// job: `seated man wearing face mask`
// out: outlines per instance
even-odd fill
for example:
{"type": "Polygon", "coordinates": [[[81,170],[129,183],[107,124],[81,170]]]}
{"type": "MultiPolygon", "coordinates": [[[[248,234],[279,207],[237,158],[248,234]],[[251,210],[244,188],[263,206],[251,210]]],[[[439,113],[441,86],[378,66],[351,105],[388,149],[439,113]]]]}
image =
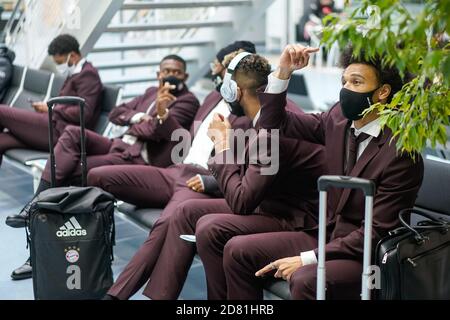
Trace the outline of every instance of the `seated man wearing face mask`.
{"type": "MultiPolygon", "coordinates": [[[[105,165],[136,164],[163,167],[171,165],[171,152],[175,142],[171,141],[172,131],[178,128],[189,128],[199,107],[199,103],[197,99],[188,89],[185,82],[188,77],[185,60],[176,55],[169,55],[162,59],[160,66],[160,70],[157,74],[160,83],[159,87],[151,87],[142,95],[113,109],[108,118],[115,124],[130,127],[121,138],[109,139],[93,131],[86,130],[87,170],[105,165]]],[[[61,186],[73,183],[81,176],[80,157],[80,128],[75,126],[67,126],[55,146],[56,174],[56,186],[61,186]]],[[[50,161],[48,160],[35,196],[50,187],[50,161]]],[[[12,227],[25,227],[26,214],[23,212],[19,214],[7,217],[6,223],[12,227]]],[[[13,273],[13,278],[25,278],[31,276],[31,268],[28,261],[23,267],[13,273]]]]}
{"type": "MultiPolygon", "coordinates": [[[[100,112],[100,104],[103,87],[97,70],[81,55],[78,42],[73,36],[65,34],[57,37],[51,42],[48,48],[48,53],[53,59],[59,72],[67,77],[58,95],[63,96],[77,96],[86,99],[85,114],[86,128],[94,128],[100,112]]],[[[48,108],[45,102],[33,102],[32,106],[34,110],[27,110],[4,105],[0,105],[0,165],[4,153],[8,150],[14,148],[30,148],[44,151],[48,151],[48,108]]],[[[79,126],[79,106],[57,105],[54,109],[53,119],[55,124],[54,136],[56,141],[62,133],[67,125],[79,126]]]]}
{"type": "MultiPolygon", "coordinates": [[[[266,128],[279,128],[284,136],[305,140],[324,145],[326,151],[328,168],[327,174],[357,177],[374,181],[376,188],[373,205],[372,251],[381,238],[400,225],[398,214],[401,210],[413,207],[423,176],[423,162],[420,154],[414,154],[415,160],[410,154],[397,152],[395,138],[389,128],[383,128],[377,110],[362,114],[370,105],[378,102],[384,104],[390,101],[395,93],[402,88],[403,82],[396,67],[382,66],[383,55],[373,59],[365,58],[364,52],[355,57],[351,46],[343,52],[341,63],[344,69],[339,102],[327,112],[316,114],[294,114],[285,111],[286,90],[292,73],[308,65],[309,54],[318,50],[297,45],[288,45],[280,57],[280,66],[268,79],[268,91],[259,94],[263,102],[260,120],[261,125],[266,128]]],[[[318,241],[316,229],[301,232],[270,233],[237,237],[228,242],[224,252],[224,270],[228,291],[227,299],[263,299],[263,281],[259,277],[267,274],[289,281],[292,299],[316,299],[318,241]]],[[[325,253],[327,299],[359,299],[363,267],[364,215],[364,194],[359,190],[339,189],[333,188],[328,192],[327,235],[325,253]]],[[[214,254],[214,245],[209,251],[214,254]]]]}

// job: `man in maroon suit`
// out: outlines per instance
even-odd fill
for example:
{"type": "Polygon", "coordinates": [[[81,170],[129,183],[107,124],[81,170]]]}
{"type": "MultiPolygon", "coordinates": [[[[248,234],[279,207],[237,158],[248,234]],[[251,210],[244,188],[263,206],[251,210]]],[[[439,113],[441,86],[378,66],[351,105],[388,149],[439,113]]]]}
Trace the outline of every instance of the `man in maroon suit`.
{"type": "MultiPolygon", "coordinates": [[[[149,165],[164,167],[172,164],[171,155],[172,147],[176,144],[171,140],[172,131],[179,128],[189,128],[199,107],[199,103],[197,99],[188,89],[184,82],[188,77],[185,60],[176,55],[169,55],[162,59],[158,76],[160,83],[159,88],[151,87],[142,95],[129,102],[116,107],[110,114],[110,121],[118,125],[129,125],[129,128],[121,138],[110,139],[90,130],[86,130],[87,170],[106,165],[134,164],[149,165]]],[[[56,174],[56,180],[57,186],[68,184],[81,175],[80,160],[80,127],[67,126],[55,146],[56,174]]],[[[50,161],[48,160],[35,196],[50,187],[50,161]]],[[[26,213],[22,212],[18,214],[7,217],[6,222],[11,227],[25,227],[26,213]]],[[[13,272],[13,277],[22,279],[31,276],[31,268],[28,263],[13,272]]]]}
{"type": "MultiPolygon", "coordinates": [[[[310,54],[316,50],[298,45],[288,45],[281,56],[279,68],[269,76],[268,90],[260,95],[263,105],[260,121],[264,128],[281,128],[282,134],[289,137],[305,139],[326,146],[328,174],[353,176],[371,180],[376,184],[373,219],[372,241],[374,245],[391,230],[399,226],[398,212],[413,206],[423,178],[423,163],[420,154],[414,154],[415,160],[410,155],[396,152],[395,139],[391,144],[392,132],[387,128],[382,129],[377,110],[362,115],[363,111],[373,103],[387,103],[403,85],[397,69],[383,66],[380,59],[366,60],[363,54],[355,58],[350,47],[343,53],[342,62],[344,70],[339,102],[326,113],[297,115],[285,112],[283,107],[286,97],[286,89],[292,72],[307,66],[310,54]]],[[[258,277],[269,274],[289,281],[292,299],[315,299],[316,294],[317,256],[317,228],[302,232],[272,233],[235,237],[226,244],[223,256],[228,299],[262,299],[262,279],[258,277]]],[[[332,188],[328,195],[328,230],[326,249],[326,293],[328,299],[358,299],[361,287],[364,227],[364,196],[361,191],[336,189],[332,188]]],[[[227,236],[226,225],[210,219],[209,223],[215,227],[214,237],[223,238],[227,236]]],[[[214,242],[204,245],[211,255],[218,249],[214,242]]]]}
{"type": "MultiPolygon", "coordinates": [[[[180,234],[194,234],[196,220],[202,215],[210,213],[225,212],[230,220],[242,218],[246,223],[247,230],[242,232],[266,232],[270,230],[293,230],[297,227],[313,227],[316,223],[315,214],[311,211],[317,206],[317,193],[315,189],[315,181],[322,172],[324,158],[322,148],[313,144],[286,139],[280,142],[280,146],[268,146],[268,152],[263,154],[261,158],[255,159],[250,152],[257,143],[262,147],[263,141],[273,143],[269,133],[257,133],[260,104],[256,97],[256,89],[265,84],[267,76],[270,72],[270,66],[265,59],[255,54],[245,53],[247,55],[236,69],[236,80],[239,86],[239,98],[234,101],[230,101],[232,113],[245,114],[252,120],[254,136],[250,135],[250,140],[238,155],[228,143],[231,124],[216,113],[207,134],[214,142],[215,155],[209,162],[219,162],[229,156],[232,164],[210,164],[225,199],[219,199],[206,196],[191,198],[187,186],[180,183],[171,201],[154,227],[149,237],[133,258],[108,293],[110,298],[127,299],[150,279],[144,291],[145,295],[153,299],[176,299],[180,292],[195,253],[195,247],[179,238],[180,234]],[[172,261],[173,252],[177,252],[176,262],[172,261]]],[[[297,109],[293,104],[289,103],[289,110],[297,109]]],[[[222,85],[228,85],[226,79],[222,85]]]]}
{"type": "MultiPolygon", "coordinates": [[[[60,35],[51,42],[47,50],[57,65],[58,72],[67,77],[58,95],[63,96],[77,96],[86,99],[85,118],[87,128],[94,128],[100,112],[103,86],[98,73],[91,63],[86,61],[80,53],[78,41],[70,35],[60,35]]],[[[14,148],[30,148],[48,151],[48,109],[45,102],[35,102],[31,104],[35,111],[27,110],[4,105],[0,105],[0,165],[5,151],[14,148]],[[4,129],[9,130],[4,133],[4,129]]],[[[56,105],[54,109],[53,119],[55,126],[54,132],[56,141],[67,125],[79,125],[79,106],[56,105]]]]}
{"type": "MultiPolygon", "coordinates": [[[[251,126],[249,117],[239,117],[230,113],[228,106],[219,93],[221,80],[214,81],[218,84],[215,90],[208,95],[197,112],[189,131],[183,136],[187,136],[189,141],[193,138],[188,151],[184,159],[180,159],[182,163],[163,168],[152,166],[131,166],[125,165],[116,167],[106,166],[89,171],[88,184],[98,186],[115,195],[117,198],[140,207],[164,207],[171,199],[173,203],[174,186],[179,184],[184,188],[189,178],[188,186],[196,191],[212,193],[216,192],[215,182],[207,170],[207,162],[213,149],[213,144],[207,136],[208,125],[212,120],[214,113],[220,113],[227,116],[233,128],[247,129],[251,126]]],[[[246,41],[238,41],[223,48],[217,53],[216,60],[212,67],[212,75],[221,79],[225,73],[225,69],[221,63],[225,56],[240,49],[244,49],[255,53],[255,47],[253,43],[246,41]]],[[[169,118],[160,126],[171,133],[180,127],[177,123],[169,118]]]]}

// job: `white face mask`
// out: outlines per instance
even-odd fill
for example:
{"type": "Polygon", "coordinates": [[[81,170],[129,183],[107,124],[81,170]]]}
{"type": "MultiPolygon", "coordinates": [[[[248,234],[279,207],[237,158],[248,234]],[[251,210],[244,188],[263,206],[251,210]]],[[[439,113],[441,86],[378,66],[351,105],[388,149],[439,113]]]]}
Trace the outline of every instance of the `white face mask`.
{"type": "Polygon", "coordinates": [[[69,59],[70,61],[71,54],[69,54],[66,62],[61,64],[56,65],[56,69],[58,73],[59,73],[63,76],[65,76],[67,77],[72,75],[76,67],[75,63],[71,66],[68,65],[69,59]]]}

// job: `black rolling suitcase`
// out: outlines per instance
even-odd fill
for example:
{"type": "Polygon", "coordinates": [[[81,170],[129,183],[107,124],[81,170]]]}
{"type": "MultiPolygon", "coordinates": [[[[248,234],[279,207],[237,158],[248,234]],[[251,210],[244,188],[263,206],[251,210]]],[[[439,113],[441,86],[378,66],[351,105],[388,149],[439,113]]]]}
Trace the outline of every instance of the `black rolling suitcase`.
{"type": "Polygon", "coordinates": [[[50,125],[49,129],[50,151],[52,186],[55,186],[55,160],[53,150],[53,140],[52,109],[54,104],[80,104],[81,147],[82,187],[68,187],[52,188],[44,191],[35,197],[25,208],[28,212],[27,230],[30,249],[31,263],[33,270],[33,286],[35,299],[100,299],[113,284],[113,276],[111,266],[115,233],[114,226],[114,196],[98,188],[92,187],[86,187],[86,163],[84,121],[84,100],[76,97],[58,97],[48,100],[50,125]]]}
{"type": "Polygon", "coordinates": [[[381,272],[381,287],[377,294],[377,298],[383,300],[400,300],[450,299],[450,222],[440,219],[414,208],[400,212],[400,220],[403,226],[393,231],[378,243],[376,250],[376,260],[381,272]],[[407,216],[410,212],[428,218],[413,227],[407,222],[407,216]]]}

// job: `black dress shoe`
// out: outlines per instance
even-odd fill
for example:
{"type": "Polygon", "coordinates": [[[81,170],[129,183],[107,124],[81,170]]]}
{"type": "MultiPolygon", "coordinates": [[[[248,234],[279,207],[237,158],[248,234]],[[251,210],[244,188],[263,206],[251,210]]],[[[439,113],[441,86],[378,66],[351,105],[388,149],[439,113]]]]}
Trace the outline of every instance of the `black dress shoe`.
{"type": "Polygon", "coordinates": [[[11,277],[14,280],[21,280],[25,279],[32,278],[32,270],[31,261],[29,257],[28,260],[20,267],[16,269],[12,272],[11,277]]]}
{"type": "Polygon", "coordinates": [[[8,216],[6,219],[6,224],[11,227],[14,228],[22,228],[26,226],[27,212],[24,210],[22,210],[19,214],[13,215],[8,216]]]}

